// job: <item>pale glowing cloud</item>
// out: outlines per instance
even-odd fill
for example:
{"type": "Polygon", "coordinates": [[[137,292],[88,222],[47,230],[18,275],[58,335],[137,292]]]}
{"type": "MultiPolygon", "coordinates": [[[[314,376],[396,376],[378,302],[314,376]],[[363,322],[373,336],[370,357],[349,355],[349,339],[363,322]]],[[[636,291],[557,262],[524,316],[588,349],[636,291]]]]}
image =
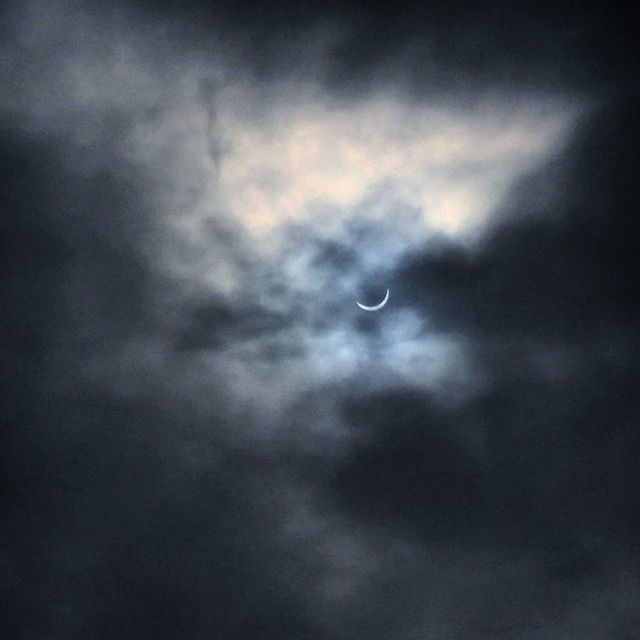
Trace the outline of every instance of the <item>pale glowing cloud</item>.
{"type": "Polygon", "coordinates": [[[283,222],[311,217],[311,205],[320,202],[347,209],[357,206],[372,190],[384,185],[385,191],[422,210],[425,227],[451,234],[463,233],[481,223],[517,177],[557,150],[575,115],[575,110],[543,100],[481,104],[475,109],[429,104],[404,104],[400,98],[380,95],[340,105],[313,92],[270,111],[268,100],[259,117],[239,110],[237,105],[253,98],[235,91],[218,103],[219,124],[226,151],[220,164],[220,190],[227,209],[254,234],[264,234],[283,222]]]}

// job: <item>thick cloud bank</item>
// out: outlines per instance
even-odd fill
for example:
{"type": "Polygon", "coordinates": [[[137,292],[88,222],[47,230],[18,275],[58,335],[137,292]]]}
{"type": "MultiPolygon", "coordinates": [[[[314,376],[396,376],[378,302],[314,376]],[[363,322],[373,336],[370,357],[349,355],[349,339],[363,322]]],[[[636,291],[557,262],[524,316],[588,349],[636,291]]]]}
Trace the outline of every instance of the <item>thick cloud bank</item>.
{"type": "Polygon", "coordinates": [[[1,56],[0,141],[2,264],[0,634],[3,638],[340,639],[630,640],[640,626],[638,432],[640,369],[636,88],[630,78],[638,42],[623,11],[560,4],[553,13],[521,12],[499,2],[476,8],[454,5],[274,4],[138,3],[110,8],[54,1],[3,9],[1,56]],[[378,314],[359,311],[354,299],[374,301],[389,287],[390,303],[378,314]]]}

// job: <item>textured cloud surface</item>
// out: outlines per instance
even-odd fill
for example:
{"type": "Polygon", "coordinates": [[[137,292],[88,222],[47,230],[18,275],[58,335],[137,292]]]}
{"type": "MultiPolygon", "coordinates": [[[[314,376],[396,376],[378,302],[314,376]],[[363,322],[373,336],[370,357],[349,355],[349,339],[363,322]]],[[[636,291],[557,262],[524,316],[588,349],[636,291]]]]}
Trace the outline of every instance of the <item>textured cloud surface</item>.
{"type": "Polygon", "coordinates": [[[463,5],[290,5],[177,3],[162,8],[151,2],[105,8],[55,1],[5,9],[2,30],[0,120],[2,315],[0,374],[2,401],[0,636],[10,638],[422,639],[589,640],[633,638],[640,623],[637,541],[639,522],[638,289],[637,98],[630,68],[638,47],[623,12],[558,6],[554,13],[518,12],[497,1],[477,10],[463,5]],[[376,301],[390,288],[390,302],[379,314],[359,311],[354,299],[376,301]]]}

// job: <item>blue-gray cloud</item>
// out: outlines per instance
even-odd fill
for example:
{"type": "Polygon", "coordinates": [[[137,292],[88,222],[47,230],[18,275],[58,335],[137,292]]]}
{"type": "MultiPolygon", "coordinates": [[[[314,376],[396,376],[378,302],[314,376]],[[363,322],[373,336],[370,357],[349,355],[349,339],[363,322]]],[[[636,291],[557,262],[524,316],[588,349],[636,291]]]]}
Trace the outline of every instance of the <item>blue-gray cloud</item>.
{"type": "MultiPolygon", "coordinates": [[[[2,394],[2,634],[7,637],[235,638],[423,638],[632,638],[639,616],[635,540],[638,527],[637,346],[637,118],[628,103],[632,43],[622,14],[560,7],[550,14],[516,13],[498,3],[482,11],[416,8],[370,11],[357,4],[320,12],[309,4],[268,10],[252,3],[222,10],[197,3],[160,9],[147,2],[109,12],[55,3],[10,12],[5,26],[1,120],[2,335],[0,375],[2,394]],[[402,137],[404,126],[360,143],[356,119],[370,117],[383,97],[413,126],[437,106],[465,135],[439,137],[443,154],[456,139],[463,150],[446,169],[442,201],[414,196],[420,173],[387,166],[375,145],[402,137]],[[449,187],[470,176],[495,176],[494,167],[507,182],[486,182],[498,194],[478,228],[460,235],[429,224],[428,205],[461,208],[449,187]],[[323,127],[343,126],[344,157],[373,153],[347,183],[337,174],[318,184],[332,153],[311,153],[313,145],[336,136],[308,135],[309,149],[295,140],[315,114],[323,127]],[[362,314],[353,301],[391,288],[391,300],[382,314],[362,314]],[[266,226],[252,228],[252,193],[263,214],[273,205],[280,213],[266,226]],[[579,112],[576,127],[550,127],[557,137],[512,124],[569,122],[579,112]],[[318,167],[297,166],[286,153],[301,153],[318,167]],[[224,174],[244,148],[248,165],[224,174]],[[516,163],[521,149],[537,149],[529,163],[516,163]]],[[[416,127],[388,154],[400,162],[411,155],[416,127]]]]}

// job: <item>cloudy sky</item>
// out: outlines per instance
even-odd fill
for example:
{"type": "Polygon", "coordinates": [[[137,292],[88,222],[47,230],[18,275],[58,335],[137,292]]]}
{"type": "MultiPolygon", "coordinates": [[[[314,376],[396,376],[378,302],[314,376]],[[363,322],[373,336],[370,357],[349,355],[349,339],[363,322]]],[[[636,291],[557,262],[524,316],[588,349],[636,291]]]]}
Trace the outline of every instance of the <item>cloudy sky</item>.
{"type": "Polygon", "coordinates": [[[0,635],[6,639],[422,640],[632,640],[640,627],[640,355],[638,235],[638,91],[632,76],[639,52],[630,14],[595,3],[555,3],[554,10],[521,9],[508,2],[470,3],[202,2],[28,2],[3,5],[0,32],[1,268],[0,635]],[[375,304],[390,289],[389,303],[376,313],[359,310],[354,301],[375,304]]]}

